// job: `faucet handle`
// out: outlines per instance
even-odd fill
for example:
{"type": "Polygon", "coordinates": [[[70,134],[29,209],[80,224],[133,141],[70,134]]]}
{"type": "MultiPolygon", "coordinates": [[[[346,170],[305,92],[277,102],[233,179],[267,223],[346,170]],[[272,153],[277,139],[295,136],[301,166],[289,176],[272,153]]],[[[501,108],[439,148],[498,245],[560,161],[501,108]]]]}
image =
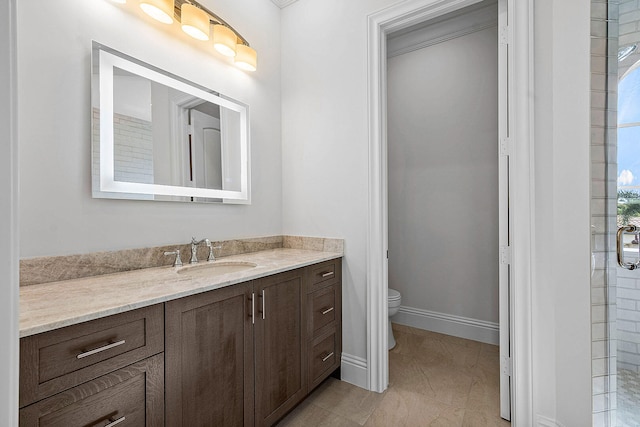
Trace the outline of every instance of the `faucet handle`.
{"type": "Polygon", "coordinates": [[[220,249],[222,248],[222,244],[218,246],[213,246],[210,242],[208,246],[209,248],[209,252],[208,261],[215,261],[215,258],[213,250],[216,249],[220,249]]]}
{"type": "Polygon", "coordinates": [[[174,250],[176,251],[168,251],[164,252],[165,257],[166,256],[170,255],[174,255],[176,256],[175,261],[173,265],[175,267],[180,267],[184,264],[182,264],[181,257],[179,249],[174,250]]]}

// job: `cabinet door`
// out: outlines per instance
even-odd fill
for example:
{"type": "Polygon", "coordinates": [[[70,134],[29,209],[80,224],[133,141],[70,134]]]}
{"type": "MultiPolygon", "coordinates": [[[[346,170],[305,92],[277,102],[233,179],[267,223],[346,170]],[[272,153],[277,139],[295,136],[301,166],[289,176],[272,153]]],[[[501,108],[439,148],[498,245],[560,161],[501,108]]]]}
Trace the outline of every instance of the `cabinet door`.
{"type": "Polygon", "coordinates": [[[272,425],[305,397],[306,390],[306,359],[303,354],[305,340],[303,316],[306,298],[303,298],[303,268],[257,280],[255,289],[256,295],[255,346],[256,362],[256,426],[272,425]]]}
{"type": "Polygon", "coordinates": [[[252,426],[254,413],[253,392],[254,388],[253,349],[250,282],[179,299],[166,303],[165,347],[166,363],[166,425],[171,427],[252,426]]]}
{"type": "Polygon", "coordinates": [[[55,395],[26,407],[20,410],[20,427],[50,427],[99,426],[164,427],[164,387],[163,378],[164,364],[163,353],[154,356],[55,395]]]}

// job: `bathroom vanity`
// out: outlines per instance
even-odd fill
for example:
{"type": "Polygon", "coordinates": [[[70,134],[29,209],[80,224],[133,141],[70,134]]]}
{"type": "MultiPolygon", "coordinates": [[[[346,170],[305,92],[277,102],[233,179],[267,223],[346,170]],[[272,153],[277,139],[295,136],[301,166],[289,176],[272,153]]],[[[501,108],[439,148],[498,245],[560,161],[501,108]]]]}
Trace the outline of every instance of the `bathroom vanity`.
{"type": "Polygon", "coordinates": [[[162,267],[25,287],[21,291],[20,426],[54,425],[139,426],[268,426],[274,424],[308,395],[315,387],[340,366],[341,344],[341,256],[334,253],[280,249],[230,257],[221,261],[184,268],[162,267]],[[241,270],[210,275],[211,266],[249,266],[241,270]]]}

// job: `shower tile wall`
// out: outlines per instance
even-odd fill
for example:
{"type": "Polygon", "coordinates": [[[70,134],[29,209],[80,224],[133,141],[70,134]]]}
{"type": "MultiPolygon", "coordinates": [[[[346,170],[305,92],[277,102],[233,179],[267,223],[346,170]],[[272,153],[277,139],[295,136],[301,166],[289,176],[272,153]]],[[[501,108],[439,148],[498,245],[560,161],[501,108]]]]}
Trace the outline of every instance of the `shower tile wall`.
{"type": "Polygon", "coordinates": [[[615,218],[617,198],[616,106],[617,70],[618,1],[591,0],[591,169],[592,191],[591,212],[593,229],[592,249],[594,257],[594,268],[591,281],[592,297],[592,358],[593,426],[612,426],[616,424],[616,362],[615,319],[610,316],[615,314],[616,290],[615,247],[615,218]]]}
{"type": "Polygon", "coordinates": [[[617,276],[617,362],[618,368],[637,373],[640,373],[640,330],[640,278],[638,278],[638,272],[620,269],[617,276]]]}
{"type": "Polygon", "coordinates": [[[620,0],[616,3],[619,3],[619,46],[623,46],[637,42],[640,38],[640,7],[638,0],[620,0]]]}

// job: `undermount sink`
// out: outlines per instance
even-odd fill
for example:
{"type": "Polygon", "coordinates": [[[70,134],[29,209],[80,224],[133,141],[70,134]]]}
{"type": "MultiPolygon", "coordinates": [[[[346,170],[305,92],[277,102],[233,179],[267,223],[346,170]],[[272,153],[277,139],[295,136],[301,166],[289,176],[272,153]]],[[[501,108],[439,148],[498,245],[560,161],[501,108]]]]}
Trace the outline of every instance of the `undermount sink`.
{"type": "Polygon", "coordinates": [[[214,262],[191,265],[187,265],[177,270],[177,273],[183,275],[198,275],[202,276],[221,275],[248,270],[256,267],[257,264],[249,262],[239,262],[214,262]]]}

